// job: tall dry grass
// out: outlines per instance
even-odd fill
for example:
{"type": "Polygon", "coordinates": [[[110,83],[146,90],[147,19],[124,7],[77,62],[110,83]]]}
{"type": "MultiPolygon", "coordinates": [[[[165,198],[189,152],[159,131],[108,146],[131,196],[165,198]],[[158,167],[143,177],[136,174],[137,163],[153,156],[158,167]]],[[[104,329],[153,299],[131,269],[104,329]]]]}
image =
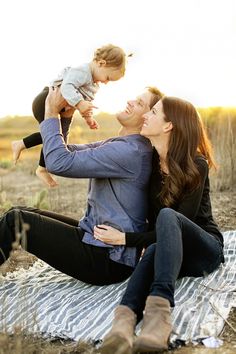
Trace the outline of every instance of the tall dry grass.
{"type": "MultiPolygon", "coordinates": [[[[236,146],[235,138],[236,134],[236,108],[211,107],[209,108],[200,108],[199,111],[206,126],[214,148],[215,157],[219,167],[217,172],[212,174],[211,179],[212,189],[218,191],[227,190],[231,190],[235,188],[236,176],[235,170],[236,146]]],[[[25,136],[38,130],[38,125],[36,121],[33,117],[24,117],[16,116],[14,117],[8,117],[0,120],[0,168],[8,168],[11,164],[11,140],[20,139],[25,136]]],[[[117,135],[119,125],[114,116],[107,113],[99,113],[96,118],[100,125],[100,129],[94,131],[89,129],[83,119],[80,118],[79,115],[75,115],[70,133],[70,142],[83,143],[106,139],[106,138],[117,135]]],[[[27,152],[23,152],[24,159],[35,159],[39,156],[40,146],[27,150],[27,152]]]]}
{"type": "Polygon", "coordinates": [[[216,174],[212,174],[211,181],[213,189],[219,191],[228,190],[232,190],[235,188],[236,176],[236,167],[235,163],[236,155],[236,108],[230,108],[214,107],[212,108],[199,109],[204,122],[213,145],[215,156],[218,166],[218,170],[216,174]]]}

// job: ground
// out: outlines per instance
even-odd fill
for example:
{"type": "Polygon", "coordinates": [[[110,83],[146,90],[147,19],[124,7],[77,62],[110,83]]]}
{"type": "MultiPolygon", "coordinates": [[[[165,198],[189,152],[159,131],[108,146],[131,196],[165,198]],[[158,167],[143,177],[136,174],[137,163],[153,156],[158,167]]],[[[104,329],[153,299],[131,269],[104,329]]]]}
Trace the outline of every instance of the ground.
{"type": "MultiPolygon", "coordinates": [[[[59,212],[78,219],[83,215],[86,202],[87,180],[79,180],[58,178],[59,187],[55,189],[47,190],[36,177],[34,173],[36,166],[34,162],[31,163],[27,162],[8,169],[0,169],[0,213],[14,205],[29,205],[41,208],[45,208],[59,212]]],[[[50,354],[73,353],[99,353],[87,343],[62,343],[60,341],[49,343],[40,339],[26,338],[20,333],[16,333],[13,338],[4,333],[0,335],[0,354],[30,354],[45,353],[50,354]]],[[[212,204],[215,218],[220,226],[222,231],[236,229],[236,190],[230,191],[212,192],[212,204]]],[[[187,346],[176,350],[176,353],[187,354],[207,354],[211,353],[226,354],[232,354],[236,352],[236,310],[234,308],[229,317],[226,325],[220,337],[224,341],[224,345],[218,349],[208,349],[201,346],[195,347],[187,346]]],[[[36,258],[22,251],[17,251],[2,269],[1,272],[11,271],[20,266],[29,267],[36,258]]]]}

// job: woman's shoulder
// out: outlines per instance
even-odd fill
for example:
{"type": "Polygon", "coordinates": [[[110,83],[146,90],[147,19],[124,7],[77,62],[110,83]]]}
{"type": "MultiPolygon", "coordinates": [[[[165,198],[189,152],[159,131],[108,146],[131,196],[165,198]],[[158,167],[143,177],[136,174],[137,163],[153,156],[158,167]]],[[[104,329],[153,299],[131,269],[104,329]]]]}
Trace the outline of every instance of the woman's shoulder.
{"type": "Polygon", "coordinates": [[[208,173],[209,169],[208,163],[206,158],[202,155],[201,156],[200,154],[196,156],[194,160],[195,164],[196,164],[199,171],[201,175],[206,174],[208,173]]]}

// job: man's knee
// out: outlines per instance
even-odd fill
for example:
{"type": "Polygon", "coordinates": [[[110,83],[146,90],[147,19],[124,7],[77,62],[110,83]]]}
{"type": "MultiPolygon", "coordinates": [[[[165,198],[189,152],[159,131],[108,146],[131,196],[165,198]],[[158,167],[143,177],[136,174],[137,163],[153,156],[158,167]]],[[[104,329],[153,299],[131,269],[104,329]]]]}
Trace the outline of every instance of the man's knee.
{"type": "Polygon", "coordinates": [[[14,206],[10,208],[6,213],[6,214],[14,212],[20,212],[18,211],[24,209],[24,207],[22,206],[14,206]]]}
{"type": "Polygon", "coordinates": [[[21,213],[22,207],[18,206],[15,206],[11,208],[4,214],[5,219],[7,223],[10,227],[19,227],[20,230],[21,226],[21,218],[22,220],[21,213]]]}

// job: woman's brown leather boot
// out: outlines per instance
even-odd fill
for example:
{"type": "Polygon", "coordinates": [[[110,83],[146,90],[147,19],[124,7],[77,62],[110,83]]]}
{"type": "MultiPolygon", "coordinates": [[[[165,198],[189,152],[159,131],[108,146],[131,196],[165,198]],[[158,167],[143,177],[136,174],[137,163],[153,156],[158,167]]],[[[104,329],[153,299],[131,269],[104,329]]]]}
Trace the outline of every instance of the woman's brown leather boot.
{"type": "Polygon", "coordinates": [[[170,311],[170,304],[168,300],[164,298],[157,296],[148,296],[146,303],[145,310],[141,332],[137,339],[135,340],[134,344],[134,348],[135,352],[149,352],[163,350],[168,348],[168,342],[170,334],[172,330],[170,311]]]}
{"type": "Polygon", "coordinates": [[[112,327],[109,333],[105,337],[103,343],[101,347],[101,354],[132,354],[133,342],[134,331],[137,321],[137,317],[135,313],[128,307],[123,305],[119,305],[115,311],[115,316],[113,322],[112,327]]]}

